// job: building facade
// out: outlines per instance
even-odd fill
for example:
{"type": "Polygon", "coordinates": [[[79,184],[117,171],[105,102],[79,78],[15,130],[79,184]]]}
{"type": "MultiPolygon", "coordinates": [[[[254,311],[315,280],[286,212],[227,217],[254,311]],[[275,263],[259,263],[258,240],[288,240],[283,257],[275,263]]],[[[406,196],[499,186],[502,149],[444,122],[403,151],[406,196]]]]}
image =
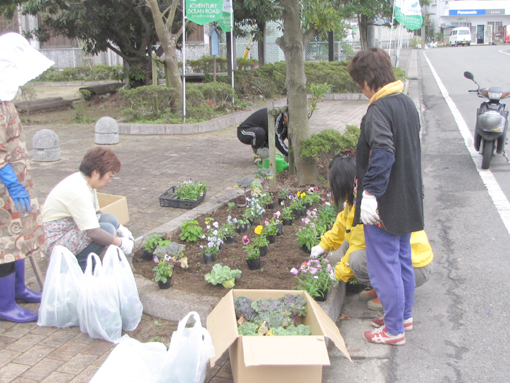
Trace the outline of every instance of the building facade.
{"type": "Polygon", "coordinates": [[[464,26],[470,28],[472,37],[472,44],[490,44],[504,41],[504,25],[510,25],[510,0],[431,0],[431,5],[424,6],[423,13],[426,19],[429,23],[429,31],[433,31],[434,34],[443,34],[443,38],[447,40],[450,32],[454,27],[464,26]]]}

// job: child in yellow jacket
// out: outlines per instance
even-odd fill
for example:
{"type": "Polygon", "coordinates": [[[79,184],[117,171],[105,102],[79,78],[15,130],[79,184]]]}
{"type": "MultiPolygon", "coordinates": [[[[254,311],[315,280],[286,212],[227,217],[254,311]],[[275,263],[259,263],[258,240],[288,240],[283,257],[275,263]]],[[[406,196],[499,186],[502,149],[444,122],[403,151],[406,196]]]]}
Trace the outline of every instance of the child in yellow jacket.
{"type": "MultiPolygon", "coordinates": [[[[340,248],[343,256],[335,267],[335,275],[338,280],[346,282],[355,277],[359,283],[370,286],[366,261],[366,254],[363,224],[352,226],[355,212],[354,201],[355,156],[349,154],[343,154],[335,157],[330,165],[330,183],[336,207],[344,204],[344,208],[338,215],[332,228],[322,236],[319,244],[311,249],[311,257],[316,258],[326,253],[340,248]]],[[[425,231],[412,232],[411,238],[412,258],[415,274],[416,288],[428,280],[431,273],[433,253],[425,231]]],[[[374,289],[361,292],[359,296],[361,300],[368,300],[368,307],[372,309],[382,309],[374,289]]]]}

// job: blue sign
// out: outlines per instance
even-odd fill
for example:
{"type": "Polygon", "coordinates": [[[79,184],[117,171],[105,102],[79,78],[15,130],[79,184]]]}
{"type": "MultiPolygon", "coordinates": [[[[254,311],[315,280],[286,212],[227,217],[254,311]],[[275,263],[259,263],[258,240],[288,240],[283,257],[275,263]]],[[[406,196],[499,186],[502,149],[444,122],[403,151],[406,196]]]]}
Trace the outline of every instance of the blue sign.
{"type": "Polygon", "coordinates": [[[484,9],[478,9],[476,10],[449,10],[449,15],[452,16],[469,16],[482,15],[486,15],[486,10],[484,9]]]}

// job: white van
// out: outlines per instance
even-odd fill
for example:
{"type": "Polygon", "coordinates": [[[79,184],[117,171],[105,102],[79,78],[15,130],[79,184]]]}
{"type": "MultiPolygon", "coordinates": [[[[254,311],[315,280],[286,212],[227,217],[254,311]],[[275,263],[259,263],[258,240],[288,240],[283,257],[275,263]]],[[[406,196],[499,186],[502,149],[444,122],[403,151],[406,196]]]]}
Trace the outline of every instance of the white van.
{"type": "Polygon", "coordinates": [[[470,46],[471,42],[471,32],[469,28],[465,27],[457,27],[452,30],[449,36],[449,45],[452,46],[465,45],[470,46]]]}

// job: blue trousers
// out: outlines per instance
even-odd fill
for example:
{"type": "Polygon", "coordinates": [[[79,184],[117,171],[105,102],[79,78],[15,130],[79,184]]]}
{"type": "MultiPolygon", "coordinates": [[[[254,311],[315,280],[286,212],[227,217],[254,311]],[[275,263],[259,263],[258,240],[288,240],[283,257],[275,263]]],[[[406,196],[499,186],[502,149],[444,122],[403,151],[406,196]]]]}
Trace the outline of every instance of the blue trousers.
{"type": "Polygon", "coordinates": [[[384,311],[384,321],[388,332],[393,335],[404,333],[403,321],[412,317],[412,309],[414,302],[415,279],[411,256],[410,233],[402,236],[395,236],[374,225],[364,225],[368,272],[371,284],[376,291],[384,311]]]}
{"type": "MultiPolygon", "coordinates": [[[[78,262],[82,270],[85,271],[87,259],[89,254],[93,252],[100,255],[103,250],[106,246],[99,244],[95,242],[92,242],[84,249],[76,255],[78,262]]],[[[116,231],[119,226],[118,220],[116,216],[112,214],[101,214],[99,220],[100,228],[106,231],[114,236],[116,235],[116,231]]]]}

